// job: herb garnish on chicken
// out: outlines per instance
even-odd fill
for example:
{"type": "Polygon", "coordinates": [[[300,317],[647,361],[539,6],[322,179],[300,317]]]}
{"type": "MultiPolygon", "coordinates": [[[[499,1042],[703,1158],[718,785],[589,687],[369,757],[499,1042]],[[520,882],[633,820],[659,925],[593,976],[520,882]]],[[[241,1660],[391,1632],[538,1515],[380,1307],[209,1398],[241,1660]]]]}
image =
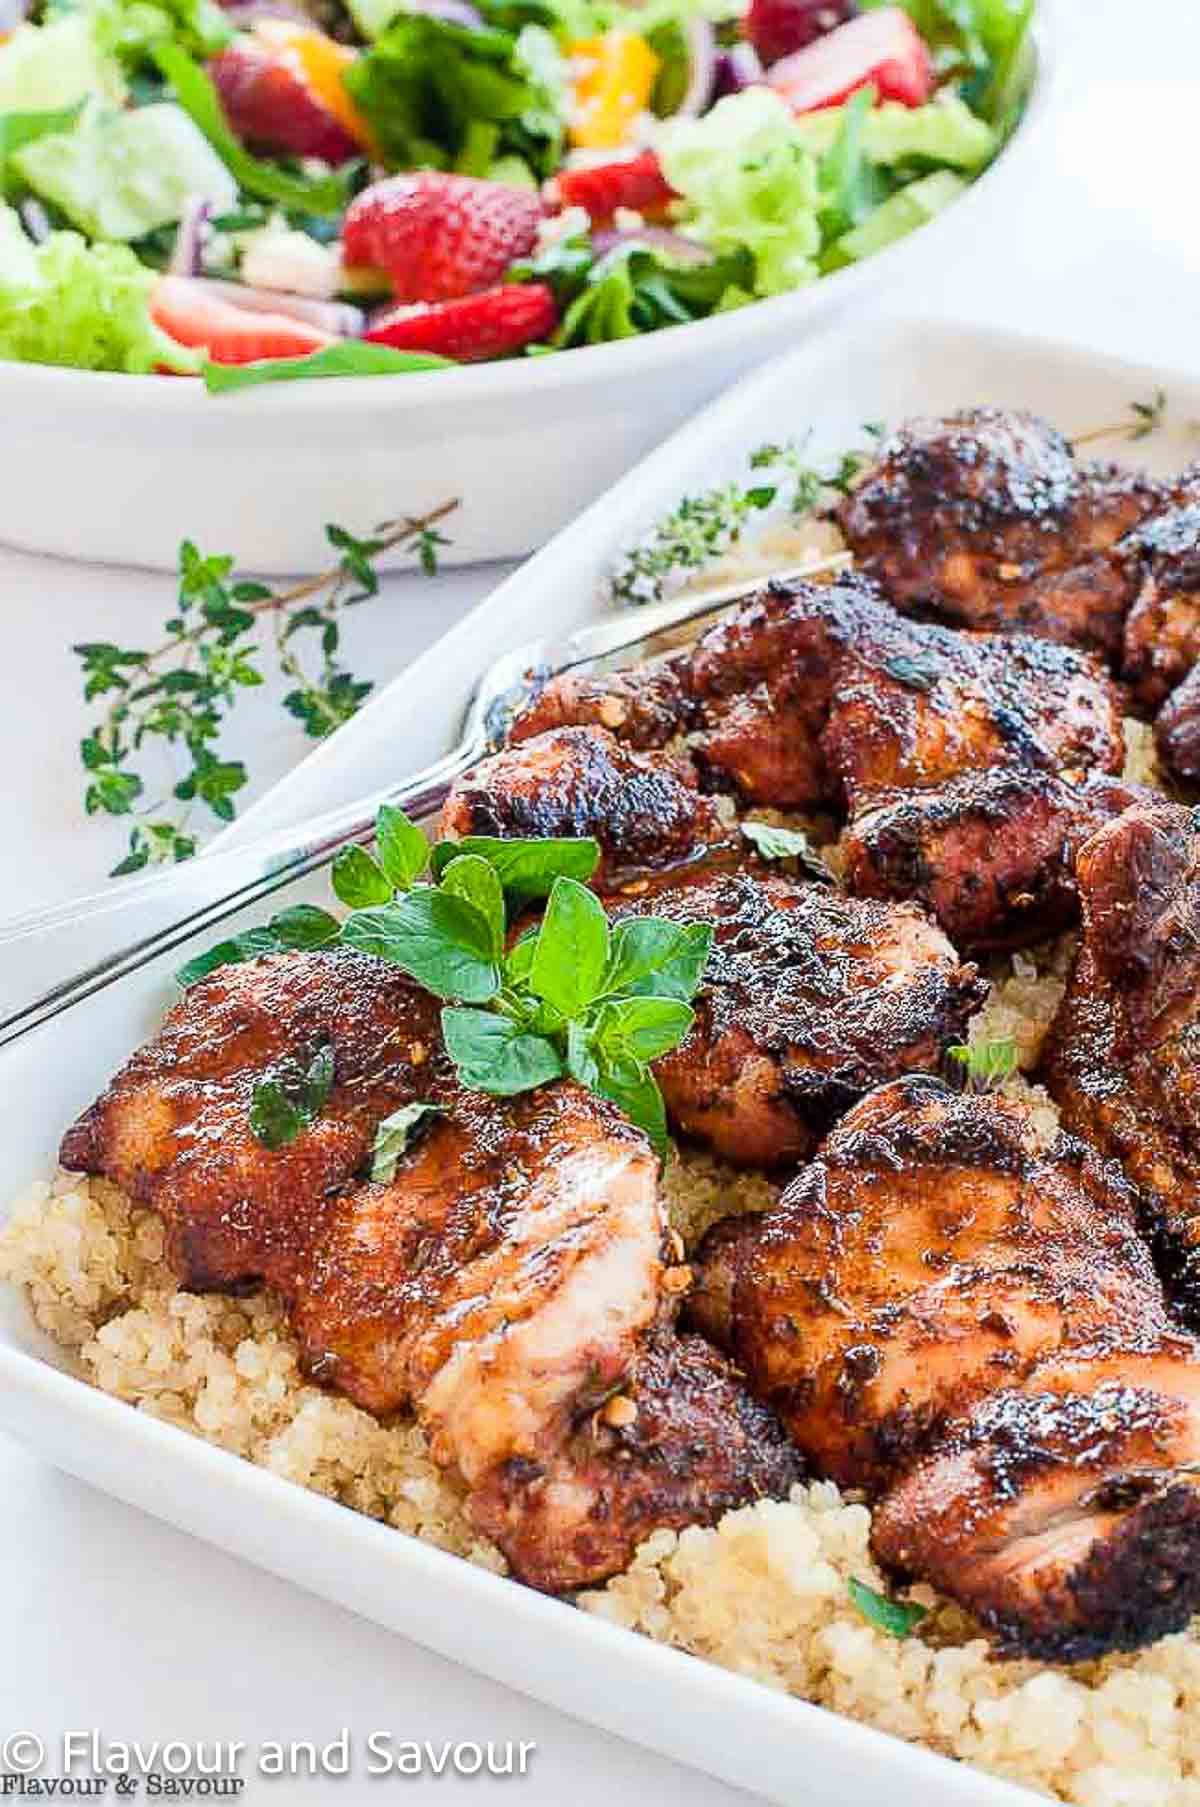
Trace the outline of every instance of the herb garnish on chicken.
{"type": "MultiPolygon", "coordinates": [[[[401,811],[384,805],[377,820],[377,856],[358,845],[342,850],[332,868],[333,890],[353,911],[342,924],[315,909],[302,920],[310,943],[351,947],[405,973],[444,1005],[439,1022],[446,1049],[463,1085],[499,1096],[514,1096],[568,1075],[616,1104],[665,1152],[666,1116],[651,1064],[682,1042],[695,1020],[690,1001],[701,981],[714,935],[710,924],[646,916],[610,927],[604,908],[586,884],[600,863],[600,846],[590,839],[496,839],[481,835],[432,847],[401,811]],[[539,925],[509,944],[514,915],[539,897],[547,900],[539,925]]],[[[274,1069],[256,1085],[252,1105],[268,1148],[290,1140],[318,1114],[323,1101],[301,1073],[289,1089],[274,1069]]],[[[290,943],[276,923],[222,944],[180,971],[184,983],[194,983],[219,967],[290,943]]]]}

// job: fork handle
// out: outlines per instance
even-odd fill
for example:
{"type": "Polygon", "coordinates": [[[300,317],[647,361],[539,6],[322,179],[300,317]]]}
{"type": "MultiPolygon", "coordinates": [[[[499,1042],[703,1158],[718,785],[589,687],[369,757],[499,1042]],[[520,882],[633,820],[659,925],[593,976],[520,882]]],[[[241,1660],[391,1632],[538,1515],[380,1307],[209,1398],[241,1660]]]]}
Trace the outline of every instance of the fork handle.
{"type": "Polygon", "coordinates": [[[138,938],[120,943],[96,961],[13,1008],[0,1017],[0,1048],[14,1041],[154,959],[289,884],[328,865],[345,845],[370,837],[378,807],[386,801],[421,820],[440,807],[453,783],[487,751],[481,736],[462,743],[448,755],[394,787],[241,848],[213,852],[175,868],[90,897],[16,919],[0,930],[0,953],[9,971],[37,940],[61,932],[78,930],[110,914],[124,920],[141,905],[170,907],[170,922],[138,938]]]}

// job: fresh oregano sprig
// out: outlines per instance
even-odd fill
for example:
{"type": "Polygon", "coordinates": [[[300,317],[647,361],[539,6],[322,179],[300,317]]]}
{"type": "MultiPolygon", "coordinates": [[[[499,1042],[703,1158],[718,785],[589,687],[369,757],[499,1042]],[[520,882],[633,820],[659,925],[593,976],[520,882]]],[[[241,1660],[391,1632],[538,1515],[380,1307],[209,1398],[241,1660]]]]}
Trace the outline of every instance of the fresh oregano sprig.
{"type": "MultiPolygon", "coordinates": [[[[332,889],[350,913],[343,922],[309,904],[279,913],[265,926],[231,938],[185,965],[176,976],[187,986],[221,966],[273,951],[340,944],[389,961],[445,1003],[440,1020],[446,1049],[464,1086],[501,1096],[513,1096],[567,1075],[613,1102],[665,1152],[667,1144],[665,1109],[650,1065],[680,1044],[694,1022],[691,1002],[701,982],[714,936],[711,926],[635,916],[613,926],[588,883],[600,856],[595,840],[472,837],[431,847],[401,810],[384,805],[377,818],[375,851],[357,845],[342,850],[332,866],[332,889]],[[541,919],[512,943],[512,926],[531,901],[547,899],[541,919]]],[[[389,1177],[413,1132],[437,1105],[418,1111],[409,1106],[382,1124],[375,1148],[376,1177],[389,1177]]],[[[280,1109],[278,1075],[270,1074],[256,1088],[255,1104],[267,1084],[270,1134],[304,1128],[304,1097],[285,1091],[292,1117],[280,1109]]]]}
{"type": "Polygon", "coordinates": [[[613,1101],[663,1150],[666,1146],[666,1112],[650,1064],[684,1040],[694,1019],[690,1001],[699,985],[713,940],[710,925],[683,925],[652,917],[632,918],[612,928],[602,905],[586,884],[598,863],[599,847],[591,840],[472,838],[440,844],[431,854],[431,882],[420,884],[416,831],[398,811],[385,811],[377,828],[378,859],[360,847],[340,853],[333,870],[334,889],[353,910],[341,929],[343,943],[388,960],[445,1002],[441,1020],[446,1049],[464,1085],[500,1096],[513,1096],[567,1075],[613,1101]],[[508,946],[512,917],[538,896],[548,900],[539,924],[508,946]]]}
{"type": "Polygon", "coordinates": [[[235,797],[249,779],[244,762],[221,757],[219,738],[241,693],[264,683],[263,652],[272,652],[278,669],[291,684],[282,705],[314,740],[332,733],[355,713],[373,687],[340,664],[340,612],[379,593],[376,560],[391,549],[410,549],[428,574],[436,572],[438,548],[446,543],[437,525],[457,505],[451,501],[422,517],[385,523],[364,539],[332,524],[325,533],[338,558],[330,570],[282,589],[235,577],[232,556],[203,554],[189,541],[180,547],[177,601],[160,645],[146,650],[98,640],[74,645],[83,670],[85,700],[106,699],[106,709],[81,740],[86,813],[134,817],[128,850],[113,875],[190,857],[196,849],[192,812],[200,805],[221,823],[233,819],[235,797]],[[146,755],[163,746],[180,772],[166,794],[147,801],[146,755]],[[310,669],[300,651],[305,640],[316,646],[316,669],[310,669]]]}

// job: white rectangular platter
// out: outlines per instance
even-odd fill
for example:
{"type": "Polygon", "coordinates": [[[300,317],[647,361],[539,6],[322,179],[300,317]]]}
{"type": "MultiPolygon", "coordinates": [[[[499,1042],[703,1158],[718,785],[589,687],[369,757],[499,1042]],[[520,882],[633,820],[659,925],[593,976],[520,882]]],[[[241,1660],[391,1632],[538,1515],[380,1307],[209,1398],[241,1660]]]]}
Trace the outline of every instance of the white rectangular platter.
{"type": "MultiPolygon", "coordinates": [[[[64,1373],[11,1296],[0,1301],[0,1423],[63,1467],[137,1506],[534,1697],[779,1802],[845,1807],[886,1798],[897,1807],[1016,1807],[1030,1795],[551,1601],[352,1513],[120,1404],[64,1373]]],[[[227,842],[279,829],[362,796],[428,762],[451,742],[475,677],[493,656],[531,637],[566,629],[597,612],[600,580],[620,548],[683,494],[739,472],[746,451],[811,431],[814,458],[862,443],[862,423],[982,402],[1031,406],[1074,433],[1127,418],[1130,403],[1166,390],[1169,428],[1145,445],[1116,447],[1126,458],[1175,469],[1191,454],[1188,435],[1200,414],[1200,376],[1103,358],[1035,340],[919,326],[863,327],[828,337],[757,373],[668,442],[509,580],[244,818],[227,842]]],[[[0,1162],[0,1199],[51,1171],[60,1132],[157,1021],[170,998],[173,952],[0,1053],[6,1111],[0,1162]]],[[[0,996],[70,972],[94,957],[107,925],[0,942],[0,996]]],[[[129,936],[171,916],[175,891],[171,875],[121,892],[120,929],[129,936]]],[[[320,881],[294,894],[322,896],[320,881]]]]}

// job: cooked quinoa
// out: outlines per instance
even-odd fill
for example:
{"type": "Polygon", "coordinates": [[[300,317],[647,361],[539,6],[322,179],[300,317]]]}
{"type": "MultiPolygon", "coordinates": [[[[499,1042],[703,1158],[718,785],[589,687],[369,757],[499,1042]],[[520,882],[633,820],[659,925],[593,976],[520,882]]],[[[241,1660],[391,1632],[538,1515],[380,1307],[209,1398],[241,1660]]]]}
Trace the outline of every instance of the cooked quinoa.
{"type": "MultiPolygon", "coordinates": [[[[726,1668],[1080,1807],[1200,1807],[1200,1623],[1137,1654],[1066,1669],[1027,1661],[997,1663],[960,1609],[920,1585],[905,1596],[929,1608],[916,1633],[900,1640],[875,1628],[853,1607],[846,1585],[853,1576],[882,1591],[888,1586],[869,1554],[870,1511],[829,1482],[795,1486],[787,1501],[766,1501],[726,1514],[715,1527],[652,1533],[622,1576],[577,1597],[580,1608],[726,1668]]],[[[462,1489],[436,1467],[415,1421],[377,1419],[305,1380],[282,1307],[269,1292],[243,1300],[182,1292],[164,1263],[160,1221],[104,1180],[62,1174],[18,1199],[0,1233],[0,1277],[23,1289],[37,1324],[63,1348],[82,1378],[153,1416],[499,1574],[507,1569],[499,1550],[474,1532],[464,1512],[462,1489]]],[[[969,1027],[970,1042],[1013,1038],[1019,1065],[1000,1090],[1026,1104],[1047,1143],[1059,1125],[1049,1094],[1027,1080],[1065,987],[1076,937],[991,962],[991,994],[969,1027]]],[[[689,1151],[672,1161],[663,1180],[668,1217],[690,1251],[708,1226],[726,1214],[769,1209],[780,1190],[764,1173],[737,1173],[709,1155],[689,1151]]],[[[1160,785],[1151,730],[1127,720],[1125,778],[1160,785]]],[[[783,529],[770,562],[826,550],[829,543],[783,529]]],[[[820,823],[760,809],[755,817],[802,826],[820,842],[820,823]]],[[[821,854],[836,868],[837,847],[825,844],[821,854]]],[[[745,553],[729,569],[749,569],[745,553]]]]}
{"type": "MultiPolygon", "coordinates": [[[[900,1641],[868,1625],[848,1599],[849,1577],[887,1587],[868,1552],[870,1511],[828,1482],[794,1487],[788,1502],[764,1502],[727,1514],[715,1528],[653,1533],[625,1574],[578,1597],[581,1608],[727,1668],[1082,1807],[1200,1807],[1200,1634],[1171,1636],[1144,1653],[1065,1670],[1028,1662],[996,1663],[958,1608],[918,1586],[907,1597],[932,1608],[917,1634],[900,1641]]],[[[0,1234],[0,1276],[23,1289],[37,1324],[65,1349],[81,1377],[151,1415],[500,1574],[505,1561],[464,1516],[462,1491],[431,1462],[422,1432],[411,1419],[386,1423],[306,1381],[281,1306],[267,1293],[243,1299],[181,1292],[165,1266],[160,1221],[103,1180],[63,1174],[19,1198],[0,1234]]],[[[690,1248],[709,1223],[729,1212],[767,1209],[779,1191],[763,1174],[736,1174],[708,1155],[688,1153],[671,1163],[664,1186],[671,1221],[690,1248]]],[[[1007,962],[972,1034],[1016,1034],[1024,1065],[1031,1064],[1062,987],[1067,943],[1007,962]]],[[[1053,1106],[1016,1075],[1008,1085],[1026,1092],[1052,1134],[1053,1106]]]]}

